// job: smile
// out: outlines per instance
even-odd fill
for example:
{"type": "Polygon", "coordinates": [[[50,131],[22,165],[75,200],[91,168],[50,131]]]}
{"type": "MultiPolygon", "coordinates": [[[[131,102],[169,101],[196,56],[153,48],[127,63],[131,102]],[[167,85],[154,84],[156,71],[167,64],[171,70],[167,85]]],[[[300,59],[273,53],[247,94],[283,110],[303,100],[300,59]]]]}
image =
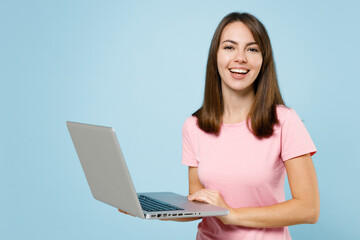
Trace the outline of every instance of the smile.
{"type": "Polygon", "coordinates": [[[250,70],[246,69],[232,68],[230,68],[229,71],[234,74],[240,75],[244,75],[248,73],[249,71],[250,70]]]}

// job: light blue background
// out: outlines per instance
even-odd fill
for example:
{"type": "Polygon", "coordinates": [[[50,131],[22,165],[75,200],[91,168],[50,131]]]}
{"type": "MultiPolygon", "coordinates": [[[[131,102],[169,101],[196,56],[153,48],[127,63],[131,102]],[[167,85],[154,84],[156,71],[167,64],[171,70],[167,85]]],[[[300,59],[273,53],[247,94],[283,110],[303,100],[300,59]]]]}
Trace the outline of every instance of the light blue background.
{"type": "Polygon", "coordinates": [[[289,227],[294,239],[359,239],[359,169],[359,71],[360,35],[358,28],[360,5],[355,1],[225,1],[98,1],[12,1],[0,0],[0,104],[1,109],[0,128],[0,239],[162,239],[195,239],[197,222],[181,223],[143,220],[119,214],[117,210],[93,199],[66,128],[65,121],[70,120],[111,126],[116,129],[138,191],[172,190],[187,195],[187,168],[181,165],[181,131],[184,120],[199,107],[202,101],[206,60],[211,37],[221,18],[231,11],[245,11],[255,14],[266,26],[272,41],[281,89],[287,105],[295,109],[306,125],[318,149],[318,153],[313,157],[318,176],[321,198],[321,215],[317,224],[289,227]]]}

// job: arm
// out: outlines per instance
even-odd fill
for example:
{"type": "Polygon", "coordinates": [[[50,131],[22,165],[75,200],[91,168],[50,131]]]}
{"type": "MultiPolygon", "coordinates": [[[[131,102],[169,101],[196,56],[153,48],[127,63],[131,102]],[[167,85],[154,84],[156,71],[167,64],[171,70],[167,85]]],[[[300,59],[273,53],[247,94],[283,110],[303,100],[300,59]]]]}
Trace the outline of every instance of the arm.
{"type": "Polygon", "coordinates": [[[203,189],[205,189],[201,182],[200,182],[198,174],[198,168],[196,167],[189,167],[188,173],[189,177],[189,195],[190,195],[203,189]]]}
{"type": "Polygon", "coordinates": [[[280,227],[308,223],[316,223],[319,216],[320,206],[318,186],[314,166],[310,154],[308,154],[288,160],[284,162],[286,169],[292,195],[292,199],[284,202],[269,206],[263,207],[244,208],[232,209],[223,201],[220,195],[217,191],[203,190],[189,197],[190,200],[198,200],[207,202],[216,205],[228,208],[230,211],[230,215],[218,217],[225,224],[240,225],[240,226],[261,228],[280,227]]]}

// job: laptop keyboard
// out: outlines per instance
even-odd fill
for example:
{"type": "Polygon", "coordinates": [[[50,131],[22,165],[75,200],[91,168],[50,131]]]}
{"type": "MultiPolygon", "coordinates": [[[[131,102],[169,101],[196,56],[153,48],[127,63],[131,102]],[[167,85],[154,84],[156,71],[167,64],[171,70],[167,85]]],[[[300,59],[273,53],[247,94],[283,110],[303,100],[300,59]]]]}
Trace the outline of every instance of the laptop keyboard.
{"type": "Polygon", "coordinates": [[[184,209],[177,207],[173,205],[168,204],[158,200],[143,195],[139,195],[138,197],[143,210],[150,212],[163,211],[169,211],[180,210],[184,210],[184,209]]]}

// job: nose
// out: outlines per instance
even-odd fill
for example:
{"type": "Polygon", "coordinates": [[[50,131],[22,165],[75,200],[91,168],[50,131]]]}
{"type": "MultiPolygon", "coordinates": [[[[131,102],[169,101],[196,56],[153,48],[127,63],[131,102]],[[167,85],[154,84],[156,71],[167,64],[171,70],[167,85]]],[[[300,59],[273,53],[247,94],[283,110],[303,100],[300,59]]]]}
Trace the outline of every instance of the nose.
{"type": "Polygon", "coordinates": [[[239,50],[239,52],[238,50],[235,56],[235,61],[242,63],[246,63],[247,61],[247,60],[246,56],[245,51],[243,51],[239,50]]]}

